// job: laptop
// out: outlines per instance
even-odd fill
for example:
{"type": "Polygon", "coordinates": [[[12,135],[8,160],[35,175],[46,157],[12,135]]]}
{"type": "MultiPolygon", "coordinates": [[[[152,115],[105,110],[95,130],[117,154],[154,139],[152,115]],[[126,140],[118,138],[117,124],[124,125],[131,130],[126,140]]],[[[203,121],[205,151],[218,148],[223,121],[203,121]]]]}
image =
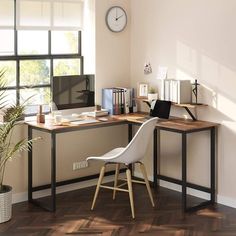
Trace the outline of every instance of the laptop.
{"type": "Polygon", "coordinates": [[[151,105],[150,112],[150,116],[152,117],[156,117],[166,119],[168,119],[170,114],[171,105],[171,101],[159,100],[154,101],[151,105]]]}
{"type": "Polygon", "coordinates": [[[158,120],[165,119],[169,119],[170,112],[171,106],[171,101],[159,100],[155,100],[157,101],[153,101],[150,106],[150,112],[149,116],[147,116],[143,118],[137,119],[141,121],[146,121],[154,117],[156,117],[161,118],[158,120]]]}

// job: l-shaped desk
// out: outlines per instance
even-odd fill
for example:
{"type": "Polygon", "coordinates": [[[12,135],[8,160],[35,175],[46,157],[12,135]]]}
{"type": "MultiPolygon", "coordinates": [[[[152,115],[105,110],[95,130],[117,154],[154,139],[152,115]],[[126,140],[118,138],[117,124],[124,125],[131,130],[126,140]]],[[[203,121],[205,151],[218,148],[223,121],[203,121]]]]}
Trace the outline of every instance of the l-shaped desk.
{"type": "MultiPolygon", "coordinates": [[[[174,117],[167,120],[161,119],[157,122],[153,137],[153,187],[157,188],[158,184],[158,180],[163,180],[183,186],[182,187],[182,210],[187,211],[196,210],[208,205],[215,203],[215,190],[216,180],[215,173],[216,163],[215,159],[216,147],[216,131],[218,124],[216,123],[205,121],[196,121],[174,117]],[[201,132],[202,131],[210,131],[210,186],[208,187],[198,185],[187,181],[187,135],[191,133],[201,132]],[[177,179],[166,176],[160,174],[160,131],[163,130],[181,134],[182,140],[182,179],[177,179]],[[187,207],[187,188],[190,188],[205,192],[210,194],[210,199],[192,207],[187,207]]],[[[56,187],[86,180],[97,178],[98,174],[78,178],[59,182],[56,181],[56,135],[59,133],[63,133],[89,129],[101,128],[103,127],[127,124],[128,126],[128,140],[132,140],[132,129],[133,125],[141,125],[145,120],[147,114],[141,113],[131,113],[133,114],[110,116],[107,117],[107,121],[99,121],[94,123],[90,123],[78,125],[62,126],[56,126],[51,123],[42,124],[35,122],[25,122],[28,127],[28,140],[32,139],[33,135],[33,130],[38,130],[44,132],[49,133],[51,137],[51,184],[40,186],[33,186],[33,151],[32,149],[28,151],[28,201],[45,209],[53,212],[56,211],[56,187]],[[51,190],[51,199],[50,206],[47,206],[37,199],[33,199],[33,192],[34,192],[50,188],[51,190]]],[[[114,172],[113,171],[106,173],[109,175],[114,174],[114,172]]]]}

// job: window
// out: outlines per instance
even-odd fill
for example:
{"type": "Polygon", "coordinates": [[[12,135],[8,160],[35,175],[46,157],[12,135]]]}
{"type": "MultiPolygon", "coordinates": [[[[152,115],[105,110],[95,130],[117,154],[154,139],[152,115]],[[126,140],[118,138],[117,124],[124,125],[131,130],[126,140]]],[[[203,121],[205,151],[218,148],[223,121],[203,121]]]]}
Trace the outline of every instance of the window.
{"type": "Polygon", "coordinates": [[[0,56],[3,55],[14,55],[14,30],[4,29],[0,29],[0,35],[1,39],[0,48],[0,56]]]}
{"type": "Polygon", "coordinates": [[[27,30],[23,31],[19,30],[21,31],[17,31],[18,39],[17,46],[18,44],[18,54],[21,55],[44,55],[48,54],[48,32],[46,31],[27,30]]]}
{"type": "Polygon", "coordinates": [[[74,54],[78,53],[79,46],[79,42],[78,33],[75,31],[52,31],[51,35],[52,43],[52,54],[74,54]],[[61,40],[58,40],[59,39],[61,40]]]}
{"type": "MultiPolygon", "coordinates": [[[[5,76],[8,99],[10,103],[22,104],[24,101],[28,104],[26,114],[36,113],[38,104],[49,104],[51,100],[51,93],[52,81],[54,76],[71,75],[81,75],[83,72],[83,58],[81,54],[81,34],[83,5],[83,1],[78,0],[74,1],[62,0],[58,1],[50,0],[0,0],[0,36],[1,40],[0,49],[0,70],[4,69],[6,71],[5,76]]],[[[44,111],[48,111],[48,107],[44,105],[44,111]]]]}
{"type": "Polygon", "coordinates": [[[50,61],[48,60],[22,60],[24,61],[20,61],[20,85],[23,86],[45,85],[50,85],[50,61]]]}
{"type": "Polygon", "coordinates": [[[0,61],[0,70],[1,68],[5,70],[5,78],[6,86],[9,87],[15,87],[16,85],[16,61],[11,61],[5,60],[7,61],[0,61]]]}
{"type": "Polygon", "coordinates": [[[75,75],[79,75],[81,74],[80,72],[81,68],[81,64],[79,59],[55,59],[53,65],[54,63],[54,75],[57,76],[75,75]]]}

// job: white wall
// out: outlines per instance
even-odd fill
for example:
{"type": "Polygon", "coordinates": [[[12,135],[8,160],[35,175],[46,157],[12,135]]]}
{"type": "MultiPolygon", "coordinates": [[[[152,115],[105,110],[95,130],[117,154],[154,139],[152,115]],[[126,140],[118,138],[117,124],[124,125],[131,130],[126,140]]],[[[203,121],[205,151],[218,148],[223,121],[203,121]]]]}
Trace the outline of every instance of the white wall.
{"type": "Polygon", "coordinates": [[[130,16],[130,1],[124,0],[100,0],[96,2],[96,102],[101,105],[101,92],[102,88],[108,87],[121,86],[130,86],[130,16]],[[109,31],[105,23],[105,16],[107,11],[110,7],[116,5],[118,5],[123,7],[127,12],[128,16],[128,22],[127,26],[123,32],[118,33],[114,33],[109,31]]]}
{"type": "MultiPolygon", "coordinates": [[[[235,168],[236,164],[235,154],[236,126],[236,95],[235,91],[236,85],[236,33],[234,25],[236,18],[235,12],[236,6],[236,0],[197,0],[131,0],[131,13],[132,17],[131,26],[131,73],[132,85],[136,87],[137,81],[145,81],[159,87],[159,83],[156,79],[158,66],[166,66],[169,68],[168,77],[183,79],[183,78],[198,79],[201,85],[200,101],[210,105],[206,108],[198,108],[198,118],[218,122],[222,125],[218,129],[217,186],[219,199],[226,199],[236,206],[236,188],[233,187],[236,180],[235,168]],[[145,61],[150,61],[153,69],[153,73],[145,76],[143,73],[143,66],[145,61]]],[[[209,161],[207,157],[209,153],[209,135],[205,132],[195,136],[192,134],[188,141],[189,150],[188,151],[189,156],[188,163],[189,168],[188,179],[205,185],[209,185],[209,161]]],[[[180,177],[180,138],[178,135],[172,136],[166,132],[162,134],[162,169],[163,173],[176,177],[180,177]]],[[[183,110],[173,110],[172,114],[184,115],[183,110]]]]}

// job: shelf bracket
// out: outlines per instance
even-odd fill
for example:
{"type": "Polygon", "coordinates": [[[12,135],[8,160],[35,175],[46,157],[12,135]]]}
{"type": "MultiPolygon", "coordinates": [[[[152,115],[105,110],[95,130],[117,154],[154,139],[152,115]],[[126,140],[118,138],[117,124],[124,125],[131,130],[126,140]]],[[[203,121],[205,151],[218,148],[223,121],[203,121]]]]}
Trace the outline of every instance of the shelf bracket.
{"type": "Polygon", "coordinates": [[[185,109],[191,117],[193,121],[196,121],[197,120],[195,116],[193,114],[188,107],[184,106],[185,109]]]}
{"type": "Polygon", "coordinates": [[[151,103],[149,101],[145,100],[142,101],[147,104],[150,109],[151,107],[151,103]]]}

